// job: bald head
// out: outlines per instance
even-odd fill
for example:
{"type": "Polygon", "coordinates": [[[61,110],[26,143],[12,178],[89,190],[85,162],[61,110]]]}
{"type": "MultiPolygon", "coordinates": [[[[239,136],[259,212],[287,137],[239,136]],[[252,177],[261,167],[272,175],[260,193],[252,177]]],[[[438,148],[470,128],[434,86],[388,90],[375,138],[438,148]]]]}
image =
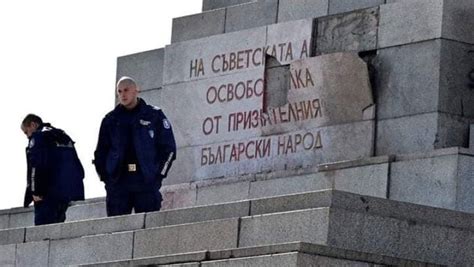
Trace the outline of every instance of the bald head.
{"type": "Polygon", "coordinates": [[[138,98],[139,88],[136,82],[133,78],[127,76],[123,76],[118,80],[117,85],[117,92],[120,104],[124,106],[124,107],[128,109],[132,109],[136,106],[138,102],[138,98]]]}

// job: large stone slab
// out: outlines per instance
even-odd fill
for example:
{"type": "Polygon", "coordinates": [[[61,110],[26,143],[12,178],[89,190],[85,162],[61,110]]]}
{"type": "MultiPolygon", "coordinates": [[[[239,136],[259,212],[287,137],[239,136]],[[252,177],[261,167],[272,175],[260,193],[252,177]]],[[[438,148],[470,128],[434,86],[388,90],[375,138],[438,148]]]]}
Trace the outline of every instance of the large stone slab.
{"type": "Polygon", "coordinates": [[[470,127],[469,144],[469,146],[470,150],[474,152],[474,124],[471,124],[470,127]]]}
{"type": "Polygon", "coordinates": [[[6,213],[0,214],[0,229],[4,229],[8,228],[9,222],[9,218],[10,216],[8,212],[4,212],[6,213]]]}
{"type": "Polygon", "coordinates": [[[392,119],[380,120],[377,125],[377,135],[376,154],[381,155],[426,152],[436,149],[454,146],[467,147],[468,127],[470,120],[457,116],[441,113],[433,112],[435,113],[427,113],[419,115],[409,116],[392,119]]]}
{"type": "Polygon", "coordinates": [[[9,224],[8,228],[13,228],[26,227],[34,225],[34,216],[33,209],[31,208],[26,209],[22,208],[17,208],[19,209],[12,209],[11,213],[10,214],[9,224]]]}
{"type": "Polygon", "coordinates": [[[12,245],[0,245],[0,266],[15,266],[16,246],[15,244],[10,244],[12,245]]]}
{"type": "Polygon", "coordinates": [[[391,46],[438,38],[441,38],[443,10],[443,0],[430,0],[428,1],[415,1],[403,2],[385,5],[380,6],[380,20],[378,46],[379,48],[391,46]]]}
{"type": "Polygon", "coordinates": [[[41,241],[39,242],[30,242],[21,244],[17,244],[15,263],[15,266],[51,266],[51,263],[49,261],[49,251],[50,241],[41,241]]]}
{"type": "Polygon", "coordinates": [[[135,214],[133,215],[123,216],[100,219],[78,221],[76,222],[30,227],[26,229],[26,242],[37,241],[47,239],[69,239],[77,237],[92,235],[118,232],[131,231],[145,228],[145,214],[135,214]]]}
{"type": "Polygon", "coordinates": [[[136,231],[133,245],[134,249],[133,256],[134,258],[169,254],[173,254],[192,251],[198,251],[214,249],[234,248],[237,246],[238,232],[238,218],[234,219],[218,220],[213,221],[156,228],[136,231]]]}
{"type": "Polygon", "coordinates": [[[10,229],[0,230],[0,245],[3,245],[20,243],[24,242],[25,236],[25,228],[12,228],[14,229],[10,229]]]}
{"type": "Polygon", "coordinates": [[[474,117],[474,108],[471,104],[474,100],[474,91],[469,88],[470,78],[469,74],[472,69],[474,58],[474,46],[448,40],[437,39],[429,41],[378,50],[374,65],[376,71],[375,88],[377,92],[377,117],[383,119],[430,112],[441,111],[461,116],[474,117]]]}
{"type": "Polygon", "coordinates": [[[231,6],[227,8],[225,32],[232,32],[272,24],[277,22],[278,6],[278,0],[259,0],[259,1],[235,6],[231,6]]]}
{"type": "Polygon", "coordinates": [[[365,8],[372,7],[380,5],[385,4],[385,0],[346,0],[342,1],[338,0],[330,0],[329,3],[329,14],[334,14],[352,11],[365,8]]]}
{"type": "Polygon", "coordinates": [[[328,15],[328,10],[329,0],[280,0],[278,8],[278,23],[287,21],[303,19],[320,17],[328,15]]]}
{"type": "Polygon", "coordinates": [[[221,260],[217,261],[203,262],[200,266],[207,267],[217,267],[226,266],[230,267],[245,266],[256,266],[263,267],[284,266],[293,267],[316,266],[358,266],[362,267],[367,266],[373,266],[372,264],[348,260],[327,257],[296,252],[290,252],[288,253],[284,253],[271,255],[251,257],[245,258],[221,260]]]}
{"type": "Polygon", "coordinates": [[[218,9],[214,10],[192,15],[176,18],[173,19],[172,28],[172,32],[171,41],[172,43],[195,39],[201,38],[213,35],[225,33],[224,32],[226,16],[226,9],[218,9]]]}
{"type": "Polygon", "coordinates": [[[262,70],[265,64],[265,59],[267,54],[276,58],[282,64],[286,64],[296,60],[309,57],[311,52],[312,19],[254,28],[253,29],[213,36],[196,40],[173,44],[166,47],[165,59],[164,80],[164,85],[193,80],[214,78],[245,71],[251,71],[262,70]],[[298,27],[300,31],[293,31],[298,27]]]}
{"type": "Polygon", "coordinates": [[[107,261],[128,259],[132,258],[134,232],[126,232],[124,233],[120,233],[100,235],[71,239],[54,240],[50,241],[49,266],[62,266],[101,262],[107,261]]]}
{"type": "Polygon", "coordinates": [[[241,182],[226,184],[220,184],[212,186],[208,186],[198,187],[197,196],[197,205],[207,205],[215,203],[219,203],[230,202],[248,199],[249,195],[250,182],[246,181],[247,182],[241,182]]]}
{"type": "Polygon", "coordinates": [[[294,211],[275,214],[258,215],[247,217],[242,217],[241,222],[239,240],[239,246],[244,247],[298,241],[319,244],[323,244],[326,242],[328,233],[328,220],[329,208],[318,208],[316,209],[310,209],[302,211],[294,211]]]}
{"type": "Polygon", "coordinates": [[[246,3],[258,1],[256,0],[203,0],[202,9],[204,11],[215,9],[228,7],[233,5],[237,5],[246,3]]]}
{"type": "Polygon", "coordinates": [[[163,83],[167,85],[175,83],[214,77],[234,73],[245,70],[255,70],[263,68],[263,60],[265,56],[263,50],[266,43],[266,27],[260,27],[254,29],[214,36],[185,42],[176,43],[165,47],[165,57],[163,83]],[[233,65],[224,65],[224,62],[228,62],[232,56],[233,65]],[[239,59],[239,64],[236,63],[239,59]]]}
{"type": "MultiPolygon", "coordinates": [[[[377,38],[379,18],[379,8],[371,8],[353,12],[321,18],[317,19],[316,55],[335,52],[350,51],[365,51],[377,49],[377,38]]],[[[344,1],[338,1],[335,3],[347,3],[344,1]]]]}
{"type": "Polygon", "coordinates": [[[163,72],[164,52],[164,48],[152,50],[138,53],[119,57],[117,59],[117,80],[123,76],[129,76],[134,78],[137,82],[141,90],[157,89],[162,87],[163,81],[163,72]]]}
{"type": "Polygon", "coordinates": [[[474,2],[467,0],[458,1],[448,0],[417,0],[413,1],[403,1],[391,4],[383,5],[380,8],[380,27],[378,43],[378,48],[416,42],[431,39],[444,38],[474,44],[474,32],[471,30],[474,25],[474,19],[471,15],[474,9],[474,2]]]}
{"type": "Polygon", "coordinates": [[[163,226],[197,222],[241,217],[249,215],[250,202],[246,201],[236,202],[223,204],[180,209],[150,213],[147,214],[146,219],[146,228],[149,228],[163,226]]]}

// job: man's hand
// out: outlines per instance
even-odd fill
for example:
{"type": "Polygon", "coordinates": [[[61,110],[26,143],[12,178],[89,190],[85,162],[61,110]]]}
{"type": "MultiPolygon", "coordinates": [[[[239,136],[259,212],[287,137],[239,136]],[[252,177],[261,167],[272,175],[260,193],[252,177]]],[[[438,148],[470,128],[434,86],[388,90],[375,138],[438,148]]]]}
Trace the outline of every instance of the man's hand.
{"type": "Polygon", "coordinates": [[[38,202],[43,200],[43,197],[39,196],[33,195],[33,200],[34,202],[38,202]]]}

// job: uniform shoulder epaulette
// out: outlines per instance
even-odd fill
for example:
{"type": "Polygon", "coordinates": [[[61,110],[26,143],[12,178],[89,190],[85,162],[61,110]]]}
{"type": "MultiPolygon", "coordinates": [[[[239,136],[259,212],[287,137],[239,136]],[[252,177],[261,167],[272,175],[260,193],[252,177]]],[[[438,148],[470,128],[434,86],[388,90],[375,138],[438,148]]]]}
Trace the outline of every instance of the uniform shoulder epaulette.
{"type": "Polygon", "coordinates": [[[151,105],[149,105],[153,108],[152,109],[160,111],[158,110],[161,110],[161,108],[157,106],[151,105]]]}

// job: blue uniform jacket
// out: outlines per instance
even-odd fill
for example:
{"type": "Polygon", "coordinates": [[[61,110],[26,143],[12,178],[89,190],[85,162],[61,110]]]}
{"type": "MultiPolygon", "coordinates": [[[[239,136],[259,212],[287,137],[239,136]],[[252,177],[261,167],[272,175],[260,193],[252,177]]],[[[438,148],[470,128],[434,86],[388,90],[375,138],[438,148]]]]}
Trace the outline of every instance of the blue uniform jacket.
{"type": "MultiPolygon", "coordinates": [[[[139,98],[138,111],[132,121],[132,137],[139,168],[143,175],[146,183],[159,182],[166,177],[167,173],[170,168],[173,161],[176,157],[176,145],[171,125],[164,114],[159,108],[149,105],[143,100],[139,98]]],[[[98,143],[94,155],[95,156],[94,163],[100,179],[106,183],[112,183],[117,182],[125,165],[126,147],[128,143],[126,139],[128,129],[122,120],[125,110],[119,104],[115,109],[107,114],[102,121],[99,133],[98,143]]]]}
{"type": "Polygon", "coordinates": [[[40,126],[32,135],[29,140],[29,144],[26,149],[27,163],[27,186],[25,195],[24,206],[26,207],[32,202],[32,195],[37,195],[46,198],[64,201],[84,200],[84,188],[83,184],[84,170],[74,146],[74,142],[65,132],[46,123],[40,126]]]}

